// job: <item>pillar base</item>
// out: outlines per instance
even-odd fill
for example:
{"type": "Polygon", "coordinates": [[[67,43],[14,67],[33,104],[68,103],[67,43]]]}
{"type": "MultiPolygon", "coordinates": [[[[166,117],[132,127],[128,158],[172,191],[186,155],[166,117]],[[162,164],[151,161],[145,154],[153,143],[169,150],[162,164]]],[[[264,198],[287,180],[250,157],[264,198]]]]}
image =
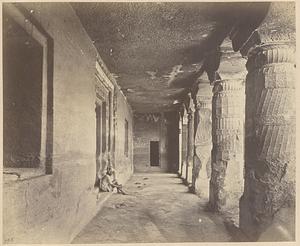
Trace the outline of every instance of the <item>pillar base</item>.
{"type": "Polygon", "coordinates": [[[181,177],[182,179],[186,179],[186,163],[184,160],[182,167],[181,177]]]}
{"type": "Polygon", "coordinates": [[[193,169],[191,165],[189,165],[187,170],[187,174],[186,181],[187,185],[191,185],[192,183],[192,169],[193,169]]]}
{"type": "Polygon", "coordinates": [[[194,193],[198,195],[198,196],[207,200],[208,200],[209,196],[209,179],[207,177],[206,170],[203,170],[203,172],[201,172],[200,171],[199,176],[195,183],[195,188],[194,193]]]}
{"type": "Polygon", "coordinates": [[[241,170],[240,166],[244,162],[229,161],[225,162],[224,160],[221,165],[219,160],[219,162],[211,165],[216,166],[224,170],[218,170],[218,172],[215,170],[213,175],[217,175],[219,176],[210,180],[210,186],[209,199],[210,201],[209,206],[212,211],[219,212],[225,212],[232,211],[238,209],[239,205],[239,201],[243,193],[243,180],[240,176],[240,170],[241,170]]]}
{"type": "Polygon", "coordinates": [[[274,186],[274,190],[270,189],[264,190],[266,187],[253,177],[249,176],[246,180],[246,189],[250,185],[256,187],[256,194],[251,194],[243,195],[240,200],[240,216],[239,220],[240,228],[244,234],[248,237],[250,241],[295,241],[295,196],[288,194],[289,192],[293,193],[293,184],[286,183],[286,188],[274,186]],[[272,195],[272,193],[278,196],[274,201],[273,205],[271,206],[267,203],[268,199],[264,194],[272,195]],[[278,194],[280,194],[285,192],[285,198],[283,202],[278,194]],[[283,204],[275,210],[274,210],[277,203],[283,204]],[[265,198],[264,206],[260,203],[264,196],[265,198]],[[259,199],[258,194],[262,195],[259,199]]]}

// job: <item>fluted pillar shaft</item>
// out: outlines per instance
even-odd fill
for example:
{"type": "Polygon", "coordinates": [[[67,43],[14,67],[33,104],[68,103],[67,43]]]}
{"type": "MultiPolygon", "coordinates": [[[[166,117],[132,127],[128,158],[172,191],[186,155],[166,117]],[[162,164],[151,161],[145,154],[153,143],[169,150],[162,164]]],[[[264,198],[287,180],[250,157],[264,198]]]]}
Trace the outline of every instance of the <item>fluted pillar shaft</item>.
{"type": "Polygon", "coordinates": [[[183,115],[182,122],[182,159],[181,178],[186,179],[186,169],[187,155],[188,155],[187,151],[188,143],[187,138],[188,132],[188,128],[187,124],[188,124],[187,114],[186,113],[183,115]]]}
{"type": "Polygon", "coordinates": [[[290,212],[281,213],[285,208],[289,211],[289,206],[293,206],[295,191],[295,125],[294,76],[293,51],[291,47],[282,43],[270,43],[257,46],[248,54],[248,61],[246,66],[248,71],[246,82],[246,109],[245,132],[245,186],[243,195],[240,202],[240,228],[253,240],[257,240],[262,232],[277,218],[293,220],[290,212]]]}
{"type": "Polygon", "coordinates": [[[192,181],[192,169],[193,165],[194,147],[194,110],[190,108],[189,107],[188,114],[188,132],[187,147],[187,151],[186,170],[186,180],[187,184],[190,184],[192,181]]]}
{"type": "Polygon", "coordinates": [[[182,131],[183,121],[182,116],[179,112],[179,119],[178,126],[179,130],[178,139],[178,151],[179,155],[178,162],[178,173],[181,177],[182,173],[182,147],[183,149],[182,144],[182,131]]]}
{"type": "Polygon", "coordinates": [[[212,137],[213,141],[212,160],[212,169],[210,183],[209,202],[211,210],[220,211],[227,208],[238,207],[239,203],[239,199],[242,194],[243,188],[243,125],[244,102],[243,97],[244,92],[242,84],[244,80],[230,79],[217,81],[215,82],[213,92],[214,93],[212,103],[212,137]]]}

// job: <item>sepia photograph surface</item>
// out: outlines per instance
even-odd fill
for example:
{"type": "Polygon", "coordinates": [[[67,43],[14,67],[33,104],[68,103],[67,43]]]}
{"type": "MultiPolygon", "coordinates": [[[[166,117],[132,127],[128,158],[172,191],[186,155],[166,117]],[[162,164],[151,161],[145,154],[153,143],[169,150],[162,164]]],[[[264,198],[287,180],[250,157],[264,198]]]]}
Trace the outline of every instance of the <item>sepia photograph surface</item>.
{"type": "Polygon", "coordinates": [[[251,242],[296,243],[296,171],[296,1],[176,2],[115,2],[111,1],[71,2],[20,2],[1,2],[1,13],[2,147],[2,244],[60,244],[211,243],[240,243],[251,242]]]}

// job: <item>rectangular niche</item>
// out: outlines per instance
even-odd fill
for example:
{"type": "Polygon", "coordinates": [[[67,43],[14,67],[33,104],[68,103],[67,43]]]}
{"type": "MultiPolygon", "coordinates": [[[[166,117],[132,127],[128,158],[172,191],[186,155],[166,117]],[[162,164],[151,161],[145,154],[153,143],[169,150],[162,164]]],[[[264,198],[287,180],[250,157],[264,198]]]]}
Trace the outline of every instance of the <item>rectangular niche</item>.
{"type": "Polygon", "coordinates": [[[52,54],[49,47],[52,47],[52,40],[38,24],[34,24],[28,19],[26,11],[23,13],[19,8],[12,4],[4,4],[3,7],[3,111],[3,164],[4,168],[38,168],[39,170],[48,174],[52,173],[52,110],[48,110],[52,105],[52,73],[52,54]]]}

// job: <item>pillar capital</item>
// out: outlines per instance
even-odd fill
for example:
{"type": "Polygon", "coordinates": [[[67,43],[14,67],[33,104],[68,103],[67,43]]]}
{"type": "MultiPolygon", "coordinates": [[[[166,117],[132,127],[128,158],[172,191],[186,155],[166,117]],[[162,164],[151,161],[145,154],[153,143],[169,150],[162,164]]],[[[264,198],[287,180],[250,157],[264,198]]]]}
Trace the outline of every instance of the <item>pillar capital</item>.
{"type": "Polygon", "coordinates": [[[206,108],[211,109],[212,91],[213,86],[208,83],[204,83],[202,84],[198,84],[198,89],[197,94],[194,95],[193,99],[195,110],[199,110],[202,108],[206,108]]]}
{"type": "Polygon", "coordinates": [[[222,54],[220,48],[221,47],[215,47],[217,48],[213,50],[207,53],[206,52],[205,58],[203,63],[203,67],[204,71],[206,71],[210,83],[213,83],[214,81],[219,79],[219,75],[217,72],[218,68],[220,64],[220,59],[222,54]]]}
{"type": "Polygon", "coordinates": [[[197,98],[197,100],[195,102],[195,111],[198,111],[202,109],[211,109],[211,99],[209,100],[206,98],[197,98]]]}
{"type": "Polygon", "coordinates": [[[247,69],[249,72],[253,70],[261,68],[265,66],[277,64],[281,65],[285,63],[294,63],[295,58],[294,57],[294,48],[287,43],[282,41],[276,41],[278,42],[263,43],[265,44],[256,45],[248,51],[248,60],[246,64],[247,69]]]}
{"type": "Polygon", "coordinates": [[[184,113],[182,117],[182,119],[183,125],[187,125],[188,123],[188,115],[186,110],[184,107],[184,113]]]}
{"type": "Polygon", "coordinates": [[[197,95],[197,96],[194,100],[194,102],[196,110],[199,110],[207,108],[207,109],[211,109],[212,99],[212,87],[211,90],[205,95],[197,95]]]}
{"type": "Polygon", "coordinates": [[[248,52],[257,45],[269,43],[284,43],[291,47],[295,47],[296,42],[295,19],[295,3],[287,3],[273,2],[266,6],[265,17],[258,27],[252,25],[248,26],[238,24],[232,31],[231,35],[232,44],[235,51],[239,50],[243,56],[247,56],[248,52]]]}
{"type": "Polygon", "coordinates": [[[248,14],[240,16],[239,20],[234,25],[230,33],[230,37],[234,51],[240,50],[243,56],[246,56],[249,49],[255,45],[263,43],[278,41],[285,41],[295,43],[296,32],[295,21],[295,2],[266,2],[264,3],[250,3],[248,6],[248,14]]]}
{"type": "Polygon", "coordinates": [[[204,70],[206,71],[211,84],[212,84],[219,80],[228,79],[241,79],[245,78],[247,72],[245,68],[246,59],[242,57],[240,53],[233,51],[229,39],[225,39],[215,52],[211,52],[207,54],[204,64],[204,70]]]}
{"type": "Polygon", "coordinates": [[[181,104],[179,108],[179,112],[177,113],[179,113],[179,117],[182,119],[183,118],[185,113],[185,109],[184,104],[181,104]]]}
{"type": "Polygon", "coordinates": [[[242,90],[243,84],[244,83],[244,79],[224,79],[222,80],[216,81],[213,88],[213,94],[224,93],[229,92],[238,91],[242,90]]]}
{"type": "Polygon", "coordinates": [[[277,34],[269,34],[269,36],[260,29],[257,29],[251,34],[247,40],[242,46],[240,49],[240,52],[243,57],[246,57],[250,55],[248,53],[253,51],[253,49],[254,49],[261,46],[261,45],[268,44],[269,46],[268,48],[284,45],[289,46],[295,53],[295,41],[289,37],[293,36],[293,34],[275,33],[277,34]]]}
{"type": "Polygon", "coordinates": [[[244,79],[247,73],[247,69],[246,71],[245,66],[247,60],[238,52],[233,51],[233,50],[230,44],[230,40],[226,39],[225,39],[222,44],[220,48],[221,53],[220,60],[220,64],[217,70],[221,80],[227,80],[244,79]]]}
{"type": "Polygon", "coordinates": [[[189,118],[191,114],[192,115],[195,111],[195,107],[193,103],[193,101],[192,94],[190,93],[188,93],[187,98],[188,96],[188,101],[186,106],[186,110],[188,115],[189,118]]]}

